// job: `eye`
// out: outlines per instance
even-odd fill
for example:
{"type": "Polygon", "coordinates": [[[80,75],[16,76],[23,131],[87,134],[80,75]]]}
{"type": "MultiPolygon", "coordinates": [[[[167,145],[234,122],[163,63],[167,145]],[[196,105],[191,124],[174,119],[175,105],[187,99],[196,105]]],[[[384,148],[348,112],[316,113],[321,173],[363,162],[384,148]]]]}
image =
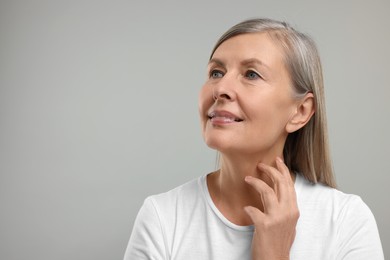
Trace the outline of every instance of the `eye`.
{"type": "Polygon", "coordinates": [[[218,70],[211,70],[209,75],[211,79],[212,78],[222,78],[223,76],[223,72],[222,72],[218,70]]]}
{"type": "Polygon", "coordinates": [[[245,77],[249,79],[249,80],[253,80],[260,79],[263,78],[257,73],[252,70],[248,70],[245,74],[245,77]]]}

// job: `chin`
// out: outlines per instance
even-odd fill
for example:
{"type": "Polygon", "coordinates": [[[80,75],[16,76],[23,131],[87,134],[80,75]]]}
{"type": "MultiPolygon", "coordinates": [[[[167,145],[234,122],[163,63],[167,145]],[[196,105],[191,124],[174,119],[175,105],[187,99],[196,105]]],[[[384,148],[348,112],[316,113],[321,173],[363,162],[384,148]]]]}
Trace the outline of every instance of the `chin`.
{"type": "Polygon", "coordinates": [[[233,150],[235,150],[234,148],[235,146],[233,142],[232,144],[232,139],[230,138],[219,136],[204,136],[204,140],[207,146],[214,150],[216,150],[222,153],[233,150]]]}
{"type": "Polygon", "coordinates": [[[216,150],[220,150],[218,149],[221,145],[222,141],[217,139],[221,139],[219,138],[217,138],[213,136],[203,134],[203,138],[206,145],[212,149],[216,150]]]}

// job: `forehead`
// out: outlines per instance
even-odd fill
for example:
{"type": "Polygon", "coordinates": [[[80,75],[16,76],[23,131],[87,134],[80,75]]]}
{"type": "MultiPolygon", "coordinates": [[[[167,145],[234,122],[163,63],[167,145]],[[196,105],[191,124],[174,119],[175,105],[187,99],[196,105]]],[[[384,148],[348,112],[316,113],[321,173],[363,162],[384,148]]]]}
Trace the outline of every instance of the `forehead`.
{"type": "Polygon", "coordinates": [[[215,51],[212,58],[216,58],[221,60],[226,59],[240,60],[257,59],[261,61],[262,63],[271,65],[273,64],[277,65],[278,64],[283,63],[284,57],[281,47],[275,41],[267,32],[263,32],[259,33],[253,33],[241,34],[228,39],[222,43],[220,45],[215,51]]]}

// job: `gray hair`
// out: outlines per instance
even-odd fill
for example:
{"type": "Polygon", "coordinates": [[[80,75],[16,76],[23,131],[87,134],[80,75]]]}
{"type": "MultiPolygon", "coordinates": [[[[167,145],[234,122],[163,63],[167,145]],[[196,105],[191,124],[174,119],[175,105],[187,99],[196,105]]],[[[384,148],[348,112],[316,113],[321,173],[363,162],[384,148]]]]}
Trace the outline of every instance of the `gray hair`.
{"type": "Polygon", "coordinates": [[[264,32],[269,34],[276,44],[280,45],[284,55],[284,61],[291,78],[296,99],[300,98],[309,93],[313,93],[315,102],[315,113],[307,124],[302,128],[288,135],[283,152],[285,163],[291,170],[303,175],[307,179],[313,183],[320,182],[331,187],[336,187],[329,149],[325,104],[323,79],[321,62],[317,48],[313,40],[307,35],[299,32],[286,23],[270,19],[252,19],[241,22],[232,27],[221,36],[214,47],[210,56],[210,60],[218,47],[225,41],[237,35],[252,33],[260,33],[264,32]]]}

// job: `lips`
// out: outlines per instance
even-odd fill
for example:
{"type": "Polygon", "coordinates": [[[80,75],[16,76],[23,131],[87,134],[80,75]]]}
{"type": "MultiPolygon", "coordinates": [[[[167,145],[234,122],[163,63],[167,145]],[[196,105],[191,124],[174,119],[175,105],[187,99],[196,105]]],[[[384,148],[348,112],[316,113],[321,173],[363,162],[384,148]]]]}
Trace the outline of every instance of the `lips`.
{"type": "Polygon", "coordinates": [[[244,121],[241,118],[227,111],[212,111],[212,112],[208,114],[208,118],[210,119],[212,123],[231,123],[244,121]]]}

